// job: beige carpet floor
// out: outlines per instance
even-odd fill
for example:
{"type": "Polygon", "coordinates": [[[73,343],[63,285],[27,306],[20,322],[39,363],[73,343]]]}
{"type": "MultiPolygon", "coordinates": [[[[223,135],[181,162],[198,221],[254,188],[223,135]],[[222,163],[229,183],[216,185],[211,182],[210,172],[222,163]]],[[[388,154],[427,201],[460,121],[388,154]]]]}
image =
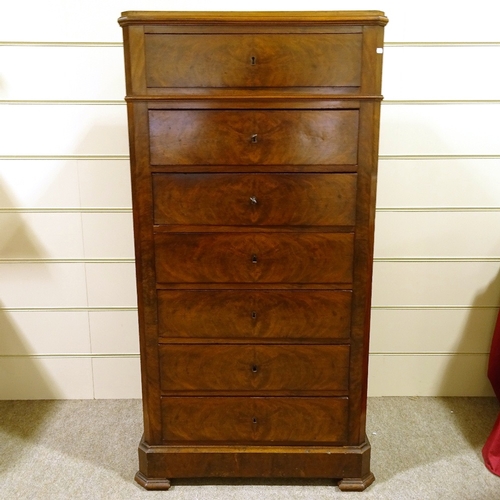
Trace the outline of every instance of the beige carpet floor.
{"type": "Polygon", "coordinates": [[[184,500],[270,500],[369,499],[392,500],[500,500],[500,478],[490,473],[484,466],[481,455],[481,448],[494,423],[499,410],[497,400],[489,398],[371,398],[369,402],[367,431],[372,444],[372,468],[377,481],[363,493],[341,493],[331,481],[190,481],[179,481],[167,492],[145,492],[132,480],[137,468],[137,446],[142,432],[141,405],[139,400],[31,401],[0,401],[0,499],[65,500],[71,499],[115,500],[149,499],[184,500]]]}

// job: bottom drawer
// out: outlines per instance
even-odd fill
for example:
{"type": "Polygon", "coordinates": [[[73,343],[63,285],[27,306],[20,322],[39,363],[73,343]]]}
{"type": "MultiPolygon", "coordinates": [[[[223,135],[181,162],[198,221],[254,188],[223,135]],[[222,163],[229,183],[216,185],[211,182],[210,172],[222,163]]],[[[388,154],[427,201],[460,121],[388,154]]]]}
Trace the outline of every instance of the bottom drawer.
{"type": "Polygon", "coordinates": [[[348,425],[348,398],[330,398],[326,397],[310,398],[297,397],[293,398],[274,397],[270,398],[250,397],[169,397],[162,400],[162,418],[163,440],[167,442],[189,442],[272,443],[331,443],[340,444],[346,442],[348,425]]]}

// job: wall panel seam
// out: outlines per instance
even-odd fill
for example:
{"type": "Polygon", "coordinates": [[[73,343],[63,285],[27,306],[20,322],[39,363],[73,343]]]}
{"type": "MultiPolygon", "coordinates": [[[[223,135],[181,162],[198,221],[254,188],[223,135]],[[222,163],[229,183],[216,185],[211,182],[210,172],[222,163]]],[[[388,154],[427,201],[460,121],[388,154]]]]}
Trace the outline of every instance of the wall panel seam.
{"type": "Polygon", "coordinates": [[[406,356],[445,356],[449,357],[464,356],[488,356],[490,352],[467,352],[445,351],[414,351],[416,352],[408,351],[370,351],[370,356],[406,356]]]}
{"type": "Polygon", "coordinates": [[[402,311],[407,310],[480,310],[499,310],[499,305],[453,305],[445,304],[441,305],[437,304],[420,304],[418,305],[372,305],[371,310],[389,310],[391,311],[396,310],[402,311]]]}
{"type": "MultiPolygon", "coordinates": [[[[95,264],[103,263],[107,264],[118,263],[135,263],[135,259],[131,257],[129,258],[0,258],[0,264],[80,264],[84,263],[95,264]]],[[[472,262],[500,262],[500,256],[479,256],[475,257],[461,256],[419,257],[417,256],[411,257],[375,257],[373,262],[392,263],[444,263],[461,262],[465,263],[472,262]]]]}
{"type": "MultiPolygon", "coordinates": [[[[123,42],[83,41],[1,41],[0,46],[39,47],[91,47],[95,48],[108,47],[123,48],[123,42]]],[[[441,41],[384,41],[384,47],[474,47],[495,47],[500,46],[500,41],[494,41],[441,41]]]]}
{"type": "Polygon", "coordinates": [[[103,154],[88,155],[78,154],[73,154],[65,155],[0,155],[0,161],[5,160],[11,161],[12,160],[95,160],[99,161],[104,160],[129,160],[129,154],[107,154],[109,155],[103,154]]]}
{"type": "MultiPolygon", "coordinates": [[[[14,160],[98,160],[129,160],[129,154],[99,154],[91,155],[67,154],[65,155],[0,155],[0,161],[7,160],[9,161],[14,160]]],[[[419,155],[383,154],[379,156],[379,160],[445,160],[468,159],[476,160],[479,159],[491,159],[496,160],[500,159],[500,154],[490,155],[471,154],[445,155],[433,155],[425,154],[419,155]]]]}
{"type": "Polygon", "coordinates": [[[60,307],[56,306],[24,307],[15,307],[1,306],[0,311],[12,313],[21,312],[42,312],[46,313],[73,312],[137,312],[137,306],[64,306],[60,307]]]}
{"type": "Polygon", "coordinates": [[[74,42],[64,41],[0,41],[0,47],[4,46],[23,47],[93,47],[95,48],[110,47],[123,48],[123,42],[88,42],[78,41],[74,42]]]}
{"type": "Polygon", "coordinates": [[[0,105],[114,105],[125,106],[126,102],[123,100],[29,100],[0,100],[0,105]]]}
{"type": "Polygon", "coordinates": [[[375,211],[383,213],[388,212],[447,212],[496,212],[500,211],[500,206],[493,206],[489,207],[481,206],[440,206],[442,207],[424,206],[419,207],[417,206],[395,206],[393,207],[377,207],[375,211]]]}
{"type": "MultiPolygon", "coordinates": [[[[74,99],[68,100],[44,99],[37,99],[33,100],[27,99],[18,99],[16,100],[0,100],[0,105],[19,105],[23,106],[28,105],[96,105],[122,106],[126,106],[125,100],[119,99],[100,99],[96,100],[74,99]]],[[[427,99],[400,99],[394,100],[388,99],[384,99],[381,106],[390,105],[445,105],[490,104],[495,105],[500,104],[500,99],[453,99],[455,100],[437,99],[433,100],[427,99]]]]}
{"type": "Polygon", "coordinates": [[[384,154],[379,155],[379,160],[415,160],[419,161],[424,160],[446,160],[469,159],[475,160],[482,159],[492,159],[496,160],[500,159],[500,154],[498,155],[463,154],[453,155],[436,155],[424,154],[418,155],[384,154]]]}
{"type": "MultiPolygon", "coordinates": [[[[26,353],[20,354],[0,354],[0,359],[27,358],[37,359],[42,358],[66,358],[99,359],[139,359],[139,353],[35,353],[32,354],[26,353]]],[[[413,352],[409,351],[370,351],[370,356],[420,356],[444,356],[448,357],[465,356],[488,356],[490,352],[466,352],[444,351],[417,351],[413,352]]]]}
{"type": "Polygon", "coordinates": [[[0,208],[0,213],[132,213],[132,208],[126,207],[85,207],[18,207],[20,208],[13,207],[5,208],[0,208]]]}
{"type": "Polygon", "coordinates": [[[139,353],[35,353],[31,354],[27,353],[20,354],[0,354],[0,359],[25,358],[31,358],[35,359],[44,358],[86,358],[95,359],[118,358],[126,358],[139,359],[139,353]]]}
{"type": "Polygon", "coordinates": [[[135,263],[135,258],[0,258],[0,264],[83,264],[98,264],[103,263],[108,264],[117,263],[121,264],[126,263],[135,263]]]}

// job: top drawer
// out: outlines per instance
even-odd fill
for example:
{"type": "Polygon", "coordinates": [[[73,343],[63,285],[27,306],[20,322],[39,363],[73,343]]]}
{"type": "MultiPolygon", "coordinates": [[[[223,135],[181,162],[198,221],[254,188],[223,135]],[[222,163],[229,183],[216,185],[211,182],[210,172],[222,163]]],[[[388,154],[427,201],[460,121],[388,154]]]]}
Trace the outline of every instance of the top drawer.
{"type": "Polygon", "coordinates": [[[360,33],[305,34],[145,34],[146,82],[148,88],[203,87],[223,88],[228,87],[360,87],[362,38],[360,33]]]}

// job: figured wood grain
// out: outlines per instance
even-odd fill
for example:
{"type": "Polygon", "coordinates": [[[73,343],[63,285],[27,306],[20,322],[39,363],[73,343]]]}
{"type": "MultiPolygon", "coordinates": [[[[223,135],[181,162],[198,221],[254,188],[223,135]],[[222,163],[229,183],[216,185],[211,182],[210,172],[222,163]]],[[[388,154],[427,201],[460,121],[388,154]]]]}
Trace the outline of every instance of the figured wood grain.
{"type": "Polygon", "coordinates": [[[265,345],[177,345],[161,345],[160,350],[161,389],[165,392],[193,392],[208,391],[260,393],[268,391],[289,393],[302,391],[308,393],[319,391],[347,392],[348,381],[349,346],[345,345],[316,346],[306,345],[265,345]]]}
{"type": "Polygon", "coordinates": [[[286,341],[288,339],[348,339],[350,333],[351,291],[303,290],[290,291],[273,290],[158,290],[158,334],[160,339],[244,339],[257,341],[261,339],[286,341]]]}
{"type": "Polygon", "coordinates": [[[361,71],[361,34],[301,34],[291,39],[288,35],[279,34],[146,34],[145,39],[146,62],[146,79],[148,87],[281,87],[308,86],[359,86],[361,71]]]}
{"type": "Polygon", "coordinates": [[[346,440],[348,416],[346,411],[348,398],[319,397],[315,398],[255,397],[239,397],[235,398],[221,397],[169,397],[162,398],[162,424],[164,442],[195,443],[302,443],[306,442],[310,444],[331,443],[341,444],[346,440]]]}
{"type": "Polygon", "coordinates": [[[155,241],[156,279],[161,283],[309,283],[348,283],[352,282],[353,260],[353,235],[348,233],[185,233],[156,233],[155,241]]]}
{"type": "Polygon", "coordinates": [[[150,131],[150,153],[152,165],[261,165],[334,164],[357,164],[358,110],[179,110],[175,110],[149,110],[150,131]]]}
{"type": "Polygon", "coordinates": [[[153,176],[154,204],[154,220],[155,224],[204,225],[277,225],[300,226],[353,226],[355,221],[356,174],[198,174],[158,174],[153,176]]]}
{"type": "Polygon", "coordinates": [[[356,12],[262,13],[127,13],[119,20],[124,29],[137,262],[145,432],[140,448],[140,471],[136,479],[147,489],[168,488],[172,477],[336,477],[342,489],[362,490],[374,480],[370,470],[370,449],[365,430],[366,389],[380,89],[382,33],[387,20],[379,11],[356,12]],[[245,367],[251,357],[250,374],[245,367]]]}

